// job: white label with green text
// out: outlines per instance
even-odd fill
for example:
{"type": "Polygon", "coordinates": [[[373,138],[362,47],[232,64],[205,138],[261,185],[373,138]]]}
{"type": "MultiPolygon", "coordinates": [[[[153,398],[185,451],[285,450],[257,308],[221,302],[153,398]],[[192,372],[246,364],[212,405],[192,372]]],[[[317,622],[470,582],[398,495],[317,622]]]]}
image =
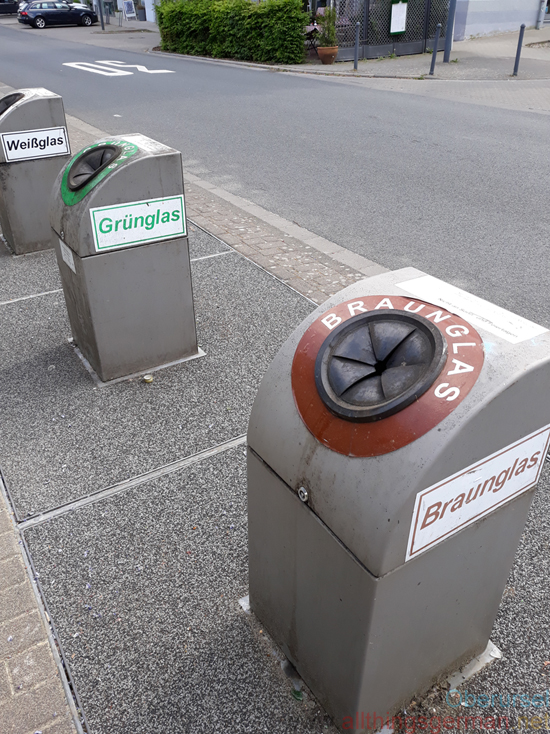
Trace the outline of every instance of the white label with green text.
{"type": "Polygon", "coordinates": [[[124,247],[173,238],[186,235],[184,199],[183,194],[172,197],[162,198],[91,209],[90,213],[95,247],[98,252],[111,249],[124,247]]]}

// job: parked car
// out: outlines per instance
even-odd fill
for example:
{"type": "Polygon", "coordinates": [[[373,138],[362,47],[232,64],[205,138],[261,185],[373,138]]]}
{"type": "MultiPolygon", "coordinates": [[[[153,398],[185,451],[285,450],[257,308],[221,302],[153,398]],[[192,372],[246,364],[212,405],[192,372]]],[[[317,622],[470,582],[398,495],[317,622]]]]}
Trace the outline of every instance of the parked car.
{"type": "Polygon", "coordinates": [[[90,26],[98,21],[96,13],[87,6],[80,4],[69,4],[65,2],[49,0],[45,2],[31,2],[18,11],[18,22],[28,24],[40,29],[48,25],[62,25],[66,24],[90,26]]]}
{"type": "MultiPolygon", "coordinates": [[[[60,0],[66,5],[70,5],[74,7],[81,8],[87,10],[91,9],[89,5],[83,2],[69,2],[69,0],[60,0]]],[[[22,0],[19,4],[18,10],[20,11],[25,10],[27,6],[31,4],[32,0],[22,0]]]]}
{"type": "Polygon", "coordinates": [[[0,15],[5,14],[14,14],[18,12],[18,0],[0,0],[0,15]]]}

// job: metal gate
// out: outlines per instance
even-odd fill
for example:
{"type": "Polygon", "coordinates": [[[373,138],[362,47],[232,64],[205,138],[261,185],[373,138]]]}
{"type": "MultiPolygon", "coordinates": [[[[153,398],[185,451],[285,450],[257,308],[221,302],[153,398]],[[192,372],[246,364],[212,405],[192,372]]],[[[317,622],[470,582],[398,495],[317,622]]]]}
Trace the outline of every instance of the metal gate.
{"type": "Polygon", "coordinates": [[[408,0],[406,32],[398,35],[390,35],[391,0],[335,0],[337,15],[336,31],[338,40],[338,60],[353,59],[354,51],[356,22],[360,22],[360,38],[359,57],[369,59],[387,56],[391,54],[402,55],[422,53],[433,47],[437,23],[442,24],[439,46],[438,50],[444,50],[445,32],[450,0],[408,0]]]}

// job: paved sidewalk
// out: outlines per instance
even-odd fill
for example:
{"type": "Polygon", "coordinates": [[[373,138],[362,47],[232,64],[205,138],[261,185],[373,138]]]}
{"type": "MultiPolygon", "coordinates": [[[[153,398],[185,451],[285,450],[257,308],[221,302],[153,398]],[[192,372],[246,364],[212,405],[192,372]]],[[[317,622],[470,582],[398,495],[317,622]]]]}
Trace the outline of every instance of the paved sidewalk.
{"type": "MultiPolygon", "coordinates": [[[[377,77],[452,80],[458,81],[473,80],[493,81],[500,80],[511,80],[517,48],[519,33],[519,27],[518,31],[454,42],[449,63],[443,63],[443,52],[438,52],[434,76],[430,79],[429,72],[432,59],[432,54],[424,54],[360,61],[357,72],[353,72],[353,62],[338,63],[328,67],[321,66],[316,59],[310,59],[303,70],[311,73],[340,74],[377,77]]],[[[529,80],[550,79],[550,26],[545,26],[540,30],[526,29],[517,80],[529,80]]],[[[296,67],[284,67],[290,70],[296,67]]]]}
{"type": "MultiPolygon", "coordinates": [[[[57,647],[54,641],[52,648],[52,629],[48,626],[48,620],[33,591],[33,585],[25,567],[26,557],[19,542],[22,536],[15,530],[9,513],[0,497],[0,734],[66,734],[76,731],[55,660],[57,647]]],[[[248,260],[253,262],[316,304],[324,302],[330,295],[365,276],[384,271],[384,267],[350,252],[231,193],[208,183],[190,171],[185,171],[187,215],[198,226],[217,236],[248,260]]],[[[97,543],[97,556],[115,559],[112,564],[123,562],[117,559],[118,535],[113,531],[112,546],[106,552],[97,539],[107,524],[115,503],[105,509],[105,501],[89,512],[80,526],[75,523],[76,511],[55,522],[42,524],[32,533],[33,550],[46,571],[41,570],[49,594],[59,587],[54,618],[59,620],[65,653],[72,656],[76,672],[88,696],[88,712],[91,711],[97,723],[92,732],[118,734],[116,728],[101,728],[105,721],[115,721],[117,705],[130,717],[131,705],[123,697],[131,699],[132,692],[123,679],[119,690],[120,678],[110,677],[107,664],[103,668],[96,661],[103,662],[104,649],[97,642],[99,638],[104,646],[115,638],[102,637],[107,634],[102,628],[92,627],[81,617],[81,592],[78,584],[72,585],[71,574],[77,576],[70,564],[77,561],[77,555],[87,543],[90,547],[97,543]],[[94,699],[95,675],[99,692],[101,676],[114,683],[109,692],[109,701],[103,700],[100,694],[94,699]],[[82,528],[85,532],[85,542],[78,533],[82,528]]],[[[487,77],[488,73],[505,74],[513,45],[513,33],[508,38],[478,39],[456,44],[451,58],[458,58],[458,63],[449,65],[448,72],[456,76],[449,78],[452,83],[466,78],[459,75],[470,69],[472,73],[483,73],[485,78],[494,78],[493,88],[497,104],[502,104],[502,80],[507,77],[487,77]]],[[[404,69],[402,76],[416,76],[422,64],[429,65],[429,56],[364,62],[359,79],[349,70],[349,64],[322,71],[322,74],[336,74],[346,83],[395,85],[395,91],[419,93],[419,83],[415,79],[393,80],[368,78],[371,75],[400,76],[395,70],[404,69]]],[[[165,482],[164,486],[150,484],[150,491],[131,496],[127,489],[128,506],[119,501],[118,514],[112,523],[116,530],[123,526],[129,549],[135,533],[134,523],[139,522],[144,537],[154,536],[156,523],[147,521],[148,514],[157,510],[157,500],[150,500],[166,493],[174,495],[176,504],[181,493],[165,482]]],[[[129,622],[122,615],[116,619],[127,636],[120,638],[124,654],[132,660],[130,648],[142,646],[150,652],[153,645],[149,638],[149,631],[140,616],[129,622]]],[[[103,35],[94,28],[94,36],[87,36],[85,42],[103,46],[112,43],[112,48],[138,48],[147,33],[120,34],[110,29],[103,35]]],[[[73,153],[105,134],[81,121],[68,117],[69,130],[73,153]]],[[[310,698],[303,710],[307,713],[300,719],[300,726],[292,729],[297,732],[326,732],[329,726],[310,698]]],[[[525,49],[524,60],[533,64],[531,75],[550,69],[550,48],[525,49]]],[[[242,480],[242,472],[222,474],[226,469],[213,467],[211,480],[220,491],[242,480]]],[[[41,257],[46,262],[49,256],[29,256],[28,258],[8,258],[11,272],[20,275],[36,266],[41,257]]],[[[190,712],[194,705],[202,706],[202,680],[194,679],[192,668],[184,671],[195,687],[188,702],[190,712]]],[[[416,705],[432,714],[436,705],[445,714],[439,690],[416,705]]],[[[43,314],[38,308],[35,316],[38,319],[61,318],[62,304],[46,305],[43,314]]],[[[231,656],[240,639],[231,625],[228,637],[219,637],[220,647],[229,644],[231,656]]],[[[449,92],[449,84],[422,84],[422,93],[436,94],[437,87],[441,90],[438,94],[456,94],[449,92]]],[[[261,629],[250,632],[257,645],[263,644],[262,655],[277,657],[266,641],[261,642],[261,629]]],[[[136,463],[155,452],[154,448],[139,440],[136,463]]],[[[533,39],[550,39],[550,29],[528,32],[526,42],[531,43],[533,39]]],[[[243,700],[265,682],[252,676],[253,683],[241,692],[243,700]]],[[[530,592],[528,580],[521,587],[521,574],[515,571],[520,580],[512,582],[527,598],[530,592]]],[[[505,645],[513,633],[502,624],[496,627],[505,645]]],[[[198,644],[192,637],[196,632],[191,624],[185,651],[198,644]]],[[[300,300],[289,302],[299,315],[308,310],[300,300]]],[[[260,289],[249,294],[252,301],[262,299],[267,280],[260,289]]],[[[166,697],[170,700],[183,697],[181,690],[167,690],[166,697]]],[[[114,586],[114,580],[105,581],[101,593],[107,596],[114,586]]],[[[151,557],[162,555],[166,538],[159,538],[157,550],[151,557]]],[[[32,306],[21,308],[21,319],[29,319],[32,306]]],[[[503,606],[506,613],[513,603],[512,591],[503,606]]],[[[47,32],[61,36],[69,29],[49,29],[47,32]]],[[[55,265],[49,257],[49,277],[54,278],[55,265]]],[[[172,504],[165,510],[167,523],[174,513],[172,504]]],[[[454,84],[463,96],[465,89],[471,90],[475,87],[454,84]]],[[[231,678],[235,669],[229,667],[220,674],[231,678]]],[[[540,517],[545,517],[542,494],[539,500],[540,517]]],[[[217,275],[212,287],[218,288],[224,274],[217,275]]],[[[180,625],[180,619],[174,612],[172,627],[180,625]]],[[[300,72],[313,73],[320,70],[300,67],[300,72]]],[[[127,404],[120,413],[121,420],[126,420],[127,404]]],[[[207,634],[197,621],[198,636],[207,634]]],[[[518,671],[517,691],[524,684],[518,671]]],[[[131,402],[135,400],[139,386],[134,386],[131,402]]],[[[95,403],[100,399],[94,395],[94,405],[89,414],[96,413],[95,403]]],[[[229,417],[233,408],[221,404],[229,417]]],[[[0,97],[9,91],[8,87],[0,87],[0,97]]],[[[524,90],[538,82],[527,82],[521,87],[524,90]]],[[[523,649],[516,656],[521,660],[527,656],[523,649]]],[[[184,552],[198,555],[197,547],[184,552]]],[[[529,559],[519,556],[526,569],[529,559]]],[[[265,729],[272,732],[286,731],[284,728],[265,729]]],[[[192,485],[198,495],[202,484],[192,485]]],[[[140,669],[147,684],[147,669],[140,669]]],[[[51,281],[54,295],[59,284],[51,281]]],[[[260,724],[251,732],[265,731],[260,724]]],[[[56,365],[58,357],[54,353],[50,360],[56,365]]],[[[163,384],[160,377],[151,390],[163,384]]],[[[151,716],[158,714],[151,702],[151,716]]],[[[217,250],[210,237],[208,247],[217,250]]],[[[6,298],[7,303],[18,296],[12,295],[6,298]]],[[[228,250],[220,244],[222,256],[228,250]]],[[[96,490],[108,484],[98,482],[96,490]]],[[[250,394],[254,384],[245,386],[250,394]]],[[[224,586],[220,596],[229,593],[224,586]]],[[[479,89],[489,89],[487,85],[478,85],[479,89]]],[[[286,712],[285,703],[281,703],[281,711],[286,712]]],[[[182,528],[174,529],[174,538],[182,528]]],[[[197,228],[193,230],[198,236],[202,236],[197,228]]],[[[283,333],[292,327],[286,324],[283,333]]],[[[135,540],[139,551],[140,539],[135,540]]],[[[550,92],[547,109],[550,111],[550,92]]],[[[185,512],[191,512],[189,507],[184,507],[185,512]]],[[[272,693],[272,687],[263,690],[272,693]]],[[[522,72],[530,67],[521,66],[522,72]]],[[[230,254],[221,261],[235,256],[230,254]]],[[[513,619],[517,611],[509,614],[513,619]]],[[[76,713],[71,699],[72,712],[76,713]]],[[[180,573],[179,568],[170,571],[180,573]]],[[[161,731],[150,727],[149,731],[161,731]]],[[[189,533],[185,526],[182,532],[189,533]]]]}
{"type": "MultiPolygon", "coordinates": [[[[27,560],[21,538],[2,495],[0,498],[0,734],[73,734],[76,730],[71,712],[80,728],[81,724],[65,680],[65,691],[60,679],[53,628],[49,628],[49,617],[35,595],[25,564],[27,560]],[[70,695],[71,709],[64,694],[70,695]]],[[[384,272],[384,268],[222,189],[212,186],[195,175],[185,172],[188,218],[222,239],[236,250],[315,303],[320,303],[344,287],[371,274],[384,272]]],[[[107,134],[81,121],[68,115],[68,128],[73,153],[107,134]]],[[[14,267],[22,276],[34,260],[44,257],[40,254],[14,258],[14,267]]],[[[0,97],[10,92],[10,87],[0,85],[0,97]]],[[[0,242],[3,258],[11,259],[0,242]]]]}
{"type": "MultiPolygon", "coordinates": [[[[354,71],[352,61],[340,62],[327,66],[323,65],[314,53],[310,51],[304,64],[288,65],[272,65],[226,60],[208,60],[222,64],[233,64],[266,69],[273,71],[336,77],[431,80],[463,81],[542,80],[550,79],[550,26],[545,26],[540,30],[526,29],[518,77],[512,76],[517,49],[519,30],[515,32],[454,42],[449,63],[443,63],[443,52],[438,53],[434,75],[429,77],[432,55],[428,53],[359,61],[358,70],[354,71]]],[[[155,53],[164,54],[158,49],[151,49],[155,53]]],[[[178,53],[169,55],[179,57],[178,53]]]]}

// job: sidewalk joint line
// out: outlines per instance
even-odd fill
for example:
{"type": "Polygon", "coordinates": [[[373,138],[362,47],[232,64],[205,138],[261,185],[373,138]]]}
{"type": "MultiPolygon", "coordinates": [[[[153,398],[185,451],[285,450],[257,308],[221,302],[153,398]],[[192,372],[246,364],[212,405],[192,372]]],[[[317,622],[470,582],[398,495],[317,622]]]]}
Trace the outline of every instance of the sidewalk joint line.
{"type": "Polygon", "coordinates": [[[62,292],[62,288],[53,290],[16,298],[6,301],[0,302],[0,306],[9,305],[18,302],[31,299],[37,298],[43,296],[62,292]]]}
{"type": "MultiPolygon", "coordinates": [[[[227,251],[199,257],[191,259],[190,262],[192,263],[221,256],[236,254],[238,252],[232,249],[227,251]]],[[[198,226],[194,222],[194,226],[198,226]]],[[[227,243],[222,243],[225,244],[227,243]]]]}
{"type": "Polygon", "coordinates": [[[22,533],[26,530],[72,511],[100,501],[148,482],[170,474],[236,447],[246,443],[246,435],[243,434],[210,448],[178,460],[174,461],[108,487],[30,518],[17,523],[17,527],[22,533]]]}

